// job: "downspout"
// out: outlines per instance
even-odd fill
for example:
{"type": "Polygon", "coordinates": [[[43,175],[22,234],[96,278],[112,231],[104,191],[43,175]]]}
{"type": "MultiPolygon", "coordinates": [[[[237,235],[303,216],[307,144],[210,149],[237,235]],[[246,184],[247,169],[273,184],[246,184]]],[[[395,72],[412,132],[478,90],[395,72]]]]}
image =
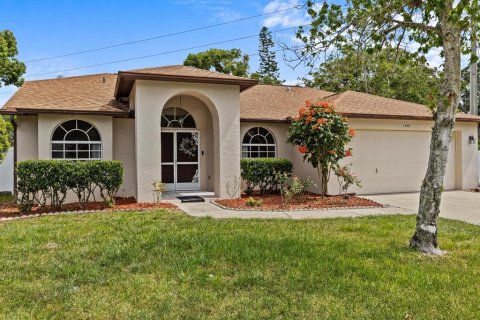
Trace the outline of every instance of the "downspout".
{"type": "Polygon", "coordinates": [[[10,115],[10,123],[12,124],[13,128],[13,133],[14,163],[13,175],[14,183],[14,191],[13,193],[14,195],[16,199],[18,194],[17,181],[17,123],[14,115],[10,115]]]}

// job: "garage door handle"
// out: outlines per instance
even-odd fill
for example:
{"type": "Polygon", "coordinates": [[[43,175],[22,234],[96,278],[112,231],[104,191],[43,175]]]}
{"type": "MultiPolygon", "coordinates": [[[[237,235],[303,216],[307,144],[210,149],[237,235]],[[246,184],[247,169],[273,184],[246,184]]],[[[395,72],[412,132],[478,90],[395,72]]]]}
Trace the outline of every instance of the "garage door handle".
{"type": "Polygon", "coordinates": [[[378,168],[376,168],[376,173],[378,173],[378,168]]]}

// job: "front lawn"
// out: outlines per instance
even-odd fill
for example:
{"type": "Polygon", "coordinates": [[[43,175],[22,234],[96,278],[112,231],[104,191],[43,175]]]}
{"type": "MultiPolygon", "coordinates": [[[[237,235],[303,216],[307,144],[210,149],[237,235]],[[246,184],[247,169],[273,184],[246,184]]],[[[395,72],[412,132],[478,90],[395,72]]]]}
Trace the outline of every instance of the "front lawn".
{"type": "Polygon", "coordinates": [[[178,212],[158,211],[143,213],[108,213],[46,217],[0,223],[0,319],[160,319],[188,318],[273,319],[479,319],[480,312],[480,227],[454,221],[440,220],[441,247],[450,253],[444,257],[428,257],[408,249],[407,242],[414,229],[414,216],[390,216],[347,219],[307,220],[231,220],[195,219],[178,212]]]}

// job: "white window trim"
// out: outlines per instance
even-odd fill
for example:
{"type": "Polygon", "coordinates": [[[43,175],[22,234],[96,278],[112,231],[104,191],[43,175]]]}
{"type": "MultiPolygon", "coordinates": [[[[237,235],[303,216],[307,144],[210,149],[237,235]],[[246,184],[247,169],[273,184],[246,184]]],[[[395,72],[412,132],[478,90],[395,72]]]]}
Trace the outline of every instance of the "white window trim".
{"type": "Polygon", "coordinates": [[[273,158],[277,157],[277,148],[275,136],[271,132],[270,130],[264,127],[256,126],[258,127],[252,127],[248,129],[245,133],[242,138],[241,151],[241,158],[247,159],[252,158],[252,153],[256,153],[265,152],[267,153],[267,158],[273,158]],[[251,143],[252,139],[257,136],[260,136],[265,139],[265,142],[267,142],[268,135],[270,135],[274,141],[274,143],[255,143],[251,143]],[[266,136],[259,133],[252,135],[248,132],[252,129],[258,129],[260,128],[265,130],[268,132],[266,136]],[[267,151],[252,151],[250,147],[267,147],[267,151]],[[250,137],[250,143],[242,143],[247,133],[250,137]],[[274,156],[272,157],[268,156],[269,153],[272,153],[272,151],[268,151],[268,147],[274,147],[274,156]],[[243,148],[248,147],[248,150],[244,151],[243,148]],[[246,152],[248,155],[247,157],[243,157],[246,152]]]}
{"type": "Polygon", "coordinates": [[[60,124],[56,126],[52,133],[52,137],[59,128],[63,129],[65,131],[64,136],[64,140],[51,140],[50,145],[51,152],[50,153],[51,159],[56,160],[101,160],[103,157],[103,144],[101,136],[99,131],[94,125],[87,121],[79,119],[73,119],[64,121],[60,124]],[[65,140],[65,138],[70,132],[75,131],[80,131],[86,134],[89,139],[88,132],[94,128],[97,131],[100,137],[100,141],[83,141],[65,140]],[[77,128],[69,130],[67,130],[63,127],[63,123],[73,120],[77,121],[77,128]],[[89,124],[91,127],[87,130],[78,129],[78,120],[89,124]],[[75,150],[66,150],[65,147],[66,144],[76,144],[77,146],[75,150]],[[88,152],[89,156],[88,158],[79,158],[78,155],[79,152],[88,152]],[[53,147],[54,144],[59,144],[63,145],[62,150],[54,150],[53,147]],[[78,145],[89,145],[88,151],[84,150],[79,150],[78,145]],[[75,158],[67,158],[66,155],[67,152],[75,153],[75,158]],[[99,150],[91,150],[91,145],[95,145],[99,146],[99,150]],[[98,157],[91,157],[92,152],[98,153],[101,155],[98,157]],[[62,154],[62,157],[53,157],[54,154],[62,154]]]}

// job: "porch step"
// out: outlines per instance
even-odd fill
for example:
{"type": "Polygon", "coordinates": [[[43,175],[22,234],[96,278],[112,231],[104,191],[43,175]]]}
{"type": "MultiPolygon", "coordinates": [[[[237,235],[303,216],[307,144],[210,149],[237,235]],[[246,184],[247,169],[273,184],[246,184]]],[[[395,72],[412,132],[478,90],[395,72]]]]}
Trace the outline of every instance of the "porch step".
{"type": "Polygon", "coordinates": [[[188,203],[201,202],[205,202],[205,199],[199,196],[177,196],[178,199],[181,200],[182,203],[188,203]]]}

